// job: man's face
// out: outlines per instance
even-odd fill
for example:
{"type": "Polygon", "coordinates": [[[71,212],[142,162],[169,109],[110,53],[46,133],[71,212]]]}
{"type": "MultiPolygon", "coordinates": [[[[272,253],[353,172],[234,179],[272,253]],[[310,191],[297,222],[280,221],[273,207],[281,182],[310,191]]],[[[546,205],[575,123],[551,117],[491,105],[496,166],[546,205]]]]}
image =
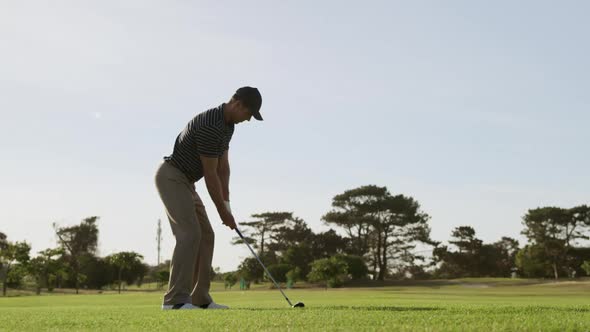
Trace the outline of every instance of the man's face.
{"type": "Polygon", "coordinates": [[[240,123],[244,121],[250,121],[252,117],[252,114],[248,108],[240,101],[238,101],[236,105],[236,112],[235,110],[236,116],[236,123],[240,123]]]}

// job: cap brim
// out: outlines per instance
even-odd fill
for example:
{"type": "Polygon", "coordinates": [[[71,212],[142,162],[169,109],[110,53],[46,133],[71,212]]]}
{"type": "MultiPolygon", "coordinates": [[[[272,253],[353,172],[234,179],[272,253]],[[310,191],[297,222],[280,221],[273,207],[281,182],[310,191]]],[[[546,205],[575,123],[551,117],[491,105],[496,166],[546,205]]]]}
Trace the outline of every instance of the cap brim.
{"type": "Polygon", "coordinates": [[[255,119],[259,121],[263,121],[263,119],[260,113],[259,112],[255,112],[252,114],[255,119]]]}

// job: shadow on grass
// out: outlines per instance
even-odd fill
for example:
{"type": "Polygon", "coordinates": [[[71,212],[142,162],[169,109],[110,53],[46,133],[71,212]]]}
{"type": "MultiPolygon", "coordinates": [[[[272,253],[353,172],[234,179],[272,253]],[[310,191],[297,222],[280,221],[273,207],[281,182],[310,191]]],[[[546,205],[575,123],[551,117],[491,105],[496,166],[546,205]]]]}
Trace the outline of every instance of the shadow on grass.
{"type": "Polygon", "coordinates": [[[352,288],[372,288],[395,287],[408,287],[417,286],[421,287],[428,288],[438,289],[444,286],[456,285],[459,284],[457,281],[449,280],[397,280],[375,281],[355,280],[357,281],[350,281],[345,284],[345,287],[352,288]]]}
{"type": "Polygon", "coordinates": [[[348,310],[371,311],[401,311],[399,312],[406,311],[431,311],[442,310],[441,308],[431,307],[408,307],[386,306],[325,306],[320,308],[324,309],[333,310],[348,310]]]}
{"type": "MultiPolygon", "coordinates": [[[[235,308],[235,310],[258,311],[283,311],[291,309],[295,311],[308,310],[318,310],[367,311],[412,312],[429,312],[447,310],[451,310],[447,312],[453,312],[456,310],[452,308],[447,309],[438,307],[412,307],[390,306],[323,306],[313,306],[302,308],[291,308],[287,307],[275,308],[235,308]]],[[[551,313],[563,312],[580,313],[590,312],[590,307],[562,307],[540,306],[527,306],[523,307],[517,306],[511,306],[507,307],[492,307],[470,308],[466,311],[486,311],[492,313],[505,313],[509,314],[520,313],[524,313],[537,314],[546,312],[551,313]]],[[[464,313],[466,308],[459,308],[460,312],[464,313]]]]}
{"type": "Polygon", "coordinates": [[[498,308],[493,311],[500,312],[504,312],[511,313],[516,312],[536,314],[536,313],[553,312],[553,313],[560,312],[564,312],[583,313],[590,312],[590,307],[564,307],[554,306],[556,307],[550,306],[527,306],[523,307],[516,307],[498,308]]]}
{"type": "MultiPolygon", "coordinates": [[[[291,308],[296,311],[309,309],[314,310],[318,309],[323,310],[344,310],[367,311],[395,311],[399,312],[410,311],[430,311],[443,310],[442,308],[428,307],[406,307],[384,306],[316,306],[318,307],[291,308]]],[[[284,310],[289,308],[236,308],[237,310],[260,311],[284,310]]]]}

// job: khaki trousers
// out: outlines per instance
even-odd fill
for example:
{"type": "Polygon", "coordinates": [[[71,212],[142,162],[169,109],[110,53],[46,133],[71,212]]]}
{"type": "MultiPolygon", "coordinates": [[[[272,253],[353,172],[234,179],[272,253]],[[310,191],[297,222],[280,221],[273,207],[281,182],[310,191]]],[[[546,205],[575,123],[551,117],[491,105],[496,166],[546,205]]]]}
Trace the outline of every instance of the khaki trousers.
{"type": "Polygon", "coordinates": [[[209,294],[210,286],[210,275],[214,244],[214,233],[206,213],[204,205],[195,190],[195,185],[188,180],[184,173],[167,162],[163,162],[156,171],[155,183],[164,206],[176,241],[170,268],[170,277],[167,291],[164,296],[163,305],[171,305],[182,303],[191,303],[195,305],[204,305],[213,301],[209,294]]]}

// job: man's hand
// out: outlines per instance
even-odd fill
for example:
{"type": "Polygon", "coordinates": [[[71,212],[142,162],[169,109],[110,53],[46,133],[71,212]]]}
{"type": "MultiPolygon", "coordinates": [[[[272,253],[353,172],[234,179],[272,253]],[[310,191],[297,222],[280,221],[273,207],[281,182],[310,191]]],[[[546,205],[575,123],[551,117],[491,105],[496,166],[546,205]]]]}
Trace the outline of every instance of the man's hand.
{"type": "Polygon", "coordinates": [[[220,217],[221,217],[223,224],[230,228],[232,230],[236,229],[237,226],[236,225],[233,215],[228,211],[226,209],[224,213],[220,213],[220,217]]]}

